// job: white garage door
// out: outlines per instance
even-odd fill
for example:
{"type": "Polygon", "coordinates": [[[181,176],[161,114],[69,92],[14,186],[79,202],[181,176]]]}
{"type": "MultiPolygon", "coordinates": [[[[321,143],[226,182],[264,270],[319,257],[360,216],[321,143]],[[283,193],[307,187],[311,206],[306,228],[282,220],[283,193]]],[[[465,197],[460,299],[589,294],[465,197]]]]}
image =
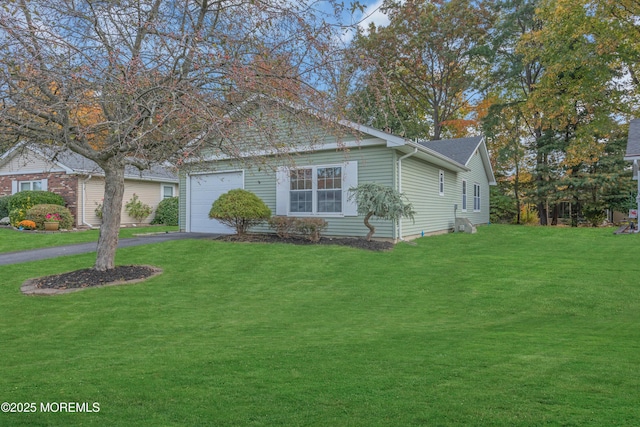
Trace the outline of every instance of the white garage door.
{"type": "Polygon", "coordinates": [[[219,233],[224,234],[234,234],[235,230],[220,223],[219,221],[210,219],[208,215],[213,202],[221,195],[233,189],[243,188],[243,173],[241,172],[230,172],[194,175],[190,177],[190,211],[189,215],[191,232],[219,233]]]}

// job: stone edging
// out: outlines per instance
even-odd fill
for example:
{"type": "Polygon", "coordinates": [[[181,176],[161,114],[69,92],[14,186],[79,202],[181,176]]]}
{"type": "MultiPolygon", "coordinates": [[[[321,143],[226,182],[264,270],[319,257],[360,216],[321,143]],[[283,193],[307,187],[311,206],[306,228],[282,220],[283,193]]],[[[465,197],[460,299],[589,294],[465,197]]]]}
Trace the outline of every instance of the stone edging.
{"type": "Polygon", "coordinates": [[[20,289],[23,294],[28,295],[54,295],[70,293],[89,289],[105,287],[139,283],[157,276],[163,273],[163,270],[158,267],[143,265],[156,271],[150,276],[144,278],[125,281],[119,281],[107,283],[99,285],[76,288],[63,289],[47,288],[37,288],[34,283],[40,278],[33,278],[26,281],[22,284],[20,289]]]}

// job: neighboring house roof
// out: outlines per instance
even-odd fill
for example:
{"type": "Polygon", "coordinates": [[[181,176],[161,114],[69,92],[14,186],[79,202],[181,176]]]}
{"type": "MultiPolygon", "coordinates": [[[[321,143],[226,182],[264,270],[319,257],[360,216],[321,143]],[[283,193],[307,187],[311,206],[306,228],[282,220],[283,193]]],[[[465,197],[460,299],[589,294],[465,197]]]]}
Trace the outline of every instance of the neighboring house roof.
{"type": "Polygon", "coordinates": [[[629,127],[628,138],[626,151],[624,159],[627,160],[640,160],[640,119],[631,120],[629,127]]]}
{"type": "MultiPolygon", "coordinates": [[[[37,146],[33,144],[22,144],[14,147],[0,157],[0,165],[10,159],[21,150],[27,149],[37,154],[51,162],[62,169],[68,174],[89,175],[95,175],[104,176],[104,172],[95,162],[68,149],[62,149],[44,146],[37,146]]],[[[125,178],[130,179],[169,182],[178,182],[178,177],[170,168],[157,165],[153,165],[149,169],[141,170],[133,166],[128,165],[125,169],[125,178]]]]}

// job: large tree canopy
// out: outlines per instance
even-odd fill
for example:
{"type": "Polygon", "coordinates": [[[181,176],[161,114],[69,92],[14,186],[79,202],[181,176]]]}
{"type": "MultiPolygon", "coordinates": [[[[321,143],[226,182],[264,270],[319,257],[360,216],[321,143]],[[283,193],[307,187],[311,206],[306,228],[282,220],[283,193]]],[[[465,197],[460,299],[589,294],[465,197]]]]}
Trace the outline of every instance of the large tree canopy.
{"type": "MultiPolygon", "coordinates": [[[[421,136],[440,140],[444,130],[449,129],[455,134],[456,127],[464,127],[478,94],[487,83],[483,70],[487,64],[486,49],[493,16],[483,1],[457,0],[418,0],[398,1],[386,0],[382,9],[388,14],[390,21],[388,26],[377,27],[372,24],[365,35],[362,31],[356,39],[358,65],[370,81],[368,95],[374,95],[371,111],[378,105],[383,105],[391,125],[409,127],[406,114],[396,114],[407,110],[407,104],[418,115],[422,116],[422,125],[425,130],[421,136]]],[[[381,121],[374,114],[374,121],[381,121]]]]}
{"type": "MultiPolygon", "coordinates": [[[[239,112],[238,105],[250,98],[255,102],[272,97],[302,102],[311,106],[321,105],[316,79],[322,77],[322,65],[335,57],[330,51],[333,40],[330,27],[314,13],[315,3],[311,1],[211,0],[125,0],[100,1],[50,0],[11,0],[0,7],[0,130],[4,137],[66,147],[94,161],[104,170],[106,183],[101,231],[95,268],[99,270],[113,269],[123,193],[125,164],[133,164],[143,168],[151,163],[176,160],[206,143],[215,142],[217,151],[234,156],[239,152],[226,137],[235,122],[247,119],[239,112]]],[[[323,1],[325,14],[333,3],[323,1]]]]}

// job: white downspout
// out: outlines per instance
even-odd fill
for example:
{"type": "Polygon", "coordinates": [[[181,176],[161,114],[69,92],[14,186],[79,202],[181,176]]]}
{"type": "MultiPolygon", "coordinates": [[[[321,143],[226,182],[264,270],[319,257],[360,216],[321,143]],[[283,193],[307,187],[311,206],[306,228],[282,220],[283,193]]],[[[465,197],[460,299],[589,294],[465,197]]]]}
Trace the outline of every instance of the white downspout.
{"type": "MultiPolygon", "coordinates": [[[[402,194],[402,160],[412,156],[418,152],[418,147],[415,147],[413,152],[404,155],[397,160],[398,166],[398,192],[402,194]]],[[[399,240],[403,242],[402,217],[398,218],[398,232],[399,240]]]]}
{"type": "Polygon", "coordinates": [[[92,229],[95,227],[93,225],[86,222],[86,184],[92,177],[91,173],[86,179],[82,181],[82,225],[85,225],[92,229]]]}

